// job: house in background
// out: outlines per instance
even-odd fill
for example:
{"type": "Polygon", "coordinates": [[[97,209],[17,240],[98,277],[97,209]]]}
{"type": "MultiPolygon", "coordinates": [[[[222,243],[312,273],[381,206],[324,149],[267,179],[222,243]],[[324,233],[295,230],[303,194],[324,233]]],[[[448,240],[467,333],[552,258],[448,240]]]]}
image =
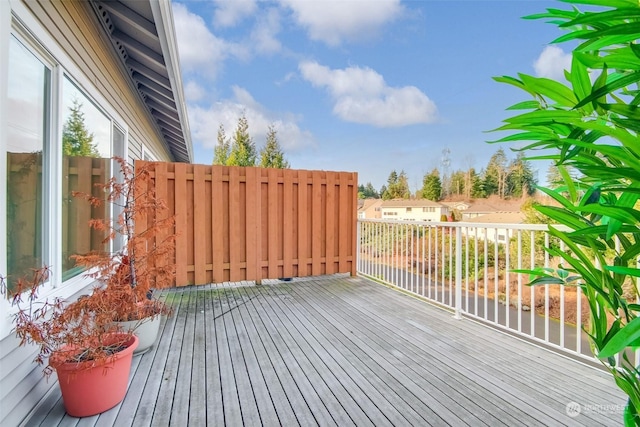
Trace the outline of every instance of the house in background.
{"type": "MultiPolygon", "coordinates": [[[[473,235],[480,239],[495,243],[503,244],[509,241],[514,235],[515,231],[512,227],[502,228],[499,226],[507,224],[523,224],[526,216],[521,212],[497,212],[486,214],[463,221],[474,226],[473,235]],[[483,223],[487,225],[487,228],[482,228],[483,223]]],[[[466,235],[467,229],[463,226],[460,231],[466,235]]]]}
{"type": "MultiPolygon", "coordinates": [[[[73,298],[85,292],[91,284],[69,258],[71,254],[91,250],[97,244],[90,232],[80,202],[70,196],[72,191],[91,191],[93,182],[104,182],[113,172],[111,157],[116,155],[133,160],[142,158],[166,161],[191,162],[193,158],[179,65],[170,0],[68,1],[31,0],[3,0],[0,4],[0,165],[2,210],[0,217],[0,274],[9,276],[10,281],[41,265],[51,266],[52,276],[41,294],[42,298],[73,298]],[[92,138],[74,138],[73,125],[80,125],[92,138]]],[[[4,298],[0,303],[0,425],[19,425],[47,394],[56,382],[43,380],[40,366],[32,362],[35,353],[31,347],[20,347],[11,330],[11,305],[4,298]]],[[[105,210],[102,215],[114,214],[105,210]]]]}
{"type": "Polygon", "coordinates": [[[456,210],[461,212],[466,210],[470,208],[471,204],[467,202],[463,201],[441,201],[440,203],[448,207],[450,211],[456,210]]]}
{"type": "Polygon", "coordinates": [[[381,219],[382,217],[381,211],[382,199],[364,199],[358,209],[358,219],[381,219]]]}
{"type": "Polygon", "coordinates": [[[382,219],[413,221],[440,221],[443,215],[448,217],[449,213],[448,207],[442,204],[425,199],[395,199],[393,200],[387,200],[382,202],[381,207],[382,219]]]}
{"type": "Polygon", "coordinates": [[[462,221],[467,221],[473,218],[481,217],[489,214],[502,213],[516,213],[521,212],[522,200],[503,200],[497,197],[492,197],[488,199],[479,199],[471,203],[467,209],[461,211],[462,217],[462,221]]]}

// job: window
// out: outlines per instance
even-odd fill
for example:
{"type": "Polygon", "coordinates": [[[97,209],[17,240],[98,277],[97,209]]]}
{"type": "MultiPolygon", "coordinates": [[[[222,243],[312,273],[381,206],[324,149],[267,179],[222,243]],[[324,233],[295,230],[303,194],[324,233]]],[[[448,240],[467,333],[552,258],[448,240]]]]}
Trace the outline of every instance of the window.
{"type": "Polygon", "coordinates": [[[125,156],[127,136],[126,129],[115,122],[113,112],[106,103],[101,104],[90,82],[77,69],[67,70],[53,59],[39,43],[14,23],[9,41],[7,103],[7,142],[1,148],[6,156],[6,233],[7,274],[9,286],[19,278],[31,274],[33,269],[46,265],[52,266],[52,282],[54,286],[81,273],[70,256],[96,250],[113,250],[102,244],[104,234],[91,229],[88,221],[92,218],[110,218],[114,214],[106,207],[91,207],[86,201],[72,197],[74,190],[104,197],[93,184],[107,181],[112,175],[112,155],[125,156]]]}
{"type": "Polygon", "coordinates": [[[422,210],[425,213],[434,213],[435,211],[435,207],[423,207],[422,210]]]}
{"type": "Polygon", "coordinates": [[[11,37],[9,44],[8,107],[8,140],[6,148],[7,162],[7,198],[6,202],[7,256],[7,273],[9,285],[18,278],[29,275],[32,269],[40,267],[49,262],[46,251],[47,232],[45,224],[45,213],[49,211],[45,198],[47,167],[48,130],[50,118],[49,97],[51,82],[51,69],[29,50],[17,38],[11,37]]]}
{"type": "Polygon", "coordinates": [[[412,212],[412,208],[411,207],[407,207],[406,210],[407,214],[409,212],[412,212]]]}
{"type": "Polygon", "coordinates": [[[112,131],[111,123],[107,116],[94,105],[87,97],[69,78],[65,76],[62,91],[63,100],[62,123],[62,254],[62,272],[63,280],[73,277],[81,272],[82,268],[76,267],[72,256],[76,254],[86,254],[92,251],[110,250],[101,243],[106,236],[102,233],[89,227],[90,219],[106,219],[109,214],[104,205],[100,207],[93,207],[83,199],[72,196],[75,191],[100,197],[105,195],[94,184],[106,182],[111,176],[110,166],[112,131]]]}
{"type": "Polygon", "coordinates": [[[147,161],[158,161],[144,144],[142,147],[142,160],[147,161]]]}

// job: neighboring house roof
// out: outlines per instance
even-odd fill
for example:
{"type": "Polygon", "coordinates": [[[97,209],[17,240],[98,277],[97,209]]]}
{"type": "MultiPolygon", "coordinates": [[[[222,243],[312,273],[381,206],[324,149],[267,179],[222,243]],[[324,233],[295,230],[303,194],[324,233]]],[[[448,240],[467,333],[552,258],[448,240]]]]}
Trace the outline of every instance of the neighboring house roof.
{"type": "Polygon", "coordinates": [[[485,214],[499,212],[520,212],[522,202],[518,200],[514,201],[500,200],[480,200],[471,204],[469,208],[464,211],[464,214],[478,214],[480,213],[485,214]]]}
{"type": "Polygon", "coordinates": [[[466,202],[462,201],[442,201],[444,202],[440,202],[440,203],[453,209],[457,209],[464,206],[465,207],[467,207],[463,209],[470,207],[470,204],[466,202]]]}
{"type": "Polygon", "coordinates": [[[364,199],[358,210],[361,211],[365,211],[373,207],[376,207],[381,205],[383,200],[379,199],[364,199]]]}
{"type": "Polygon", "coordinates": [[[446,206],[436,202],[426,199],[395,199],[391,200],[387,200],[382,202],[381,207],[386,208],[391,208],[414,207],[437,207],[441,208],[446,206]]]}
{"type": "Polygon", "coordinates": [[[130,77],[134,86],[155,122],[168,150],[176,162],[192,162],[194,157],[183,90],[171,5],[169,0],[90,0],[93,7],[130,77]]]}
{"type": "Polygon", "coordinates": [[[520,212],[498,212],[494,213],[490,213],[480,216],[464,220],[464,222],[477,223],[490,223],[494,224],[498,223],[511,224],[520,224],[524,222],[524,214],[520,212]]]}

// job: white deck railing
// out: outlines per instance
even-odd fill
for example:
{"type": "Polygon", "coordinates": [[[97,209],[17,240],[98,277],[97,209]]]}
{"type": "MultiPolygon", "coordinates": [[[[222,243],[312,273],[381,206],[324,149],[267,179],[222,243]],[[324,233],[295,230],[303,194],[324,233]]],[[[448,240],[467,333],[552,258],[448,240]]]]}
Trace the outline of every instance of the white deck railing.
{"type": "Polygon", "coordinates": [[[588,304],[579,287],[553,285],[527,286],[530,279],[528,275],[512,272],[517,269],[533,269],[539,267],[557,268],[559,261],[552,259],[543,248],[552,245],[564,250],[563,244],[548,234],[546,225],[515,224],[488,224],[457,222],[413,222],[359,219],[358,224],[358,273],[415,294],[451,309],[456,317],[468,316],[582,359],[594,360],[587,337],[582,328],[589,320],[588,304]]]}

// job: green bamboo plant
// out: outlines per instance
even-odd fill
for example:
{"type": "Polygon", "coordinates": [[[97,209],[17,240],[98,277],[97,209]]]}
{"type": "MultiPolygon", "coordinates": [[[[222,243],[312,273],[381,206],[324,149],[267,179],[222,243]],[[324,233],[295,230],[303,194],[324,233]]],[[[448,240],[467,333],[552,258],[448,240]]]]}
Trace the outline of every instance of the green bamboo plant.
{"type": "Polygon", "coordinates": [[[514,112],[497,131],[508,131],[509,135],[493,142],[519,142],[520,149],[536,154],[528,158],[552,160],[557,166],[565,181],[562,189],[539,188],[557,202],[557,206],[538,206],[538,210],[563,228],[550,226],[550,233],[564,242],[566,249],[548,248],[549,254],[562,260],[562,266],[554,271],[547,269],[529,271],[534,277],[530,285],[557,284],[581,287],[588,301],[591,317],[587,332],[591,339],[593,352],[611,372],[618,386],[629,397],[623,418],[627,426],[640,425],[640,371],[631,353],[640,346],[640,306],[637,302],[638,260],[640,253],[640,140],[640,2],[636,0],[560,0],[573,6],[567,10],[551,8],[544,13],[529,16],[524,19],[543,19],[567,32],[551,43],[568,43],[573,46],[571,68],[565,71],[565,82],[522,74],[517,77],[496,77],[496,81],[512,85],[528,93],[532,98],[509,107],[514,112]],[[572,168],[580,173],[578,180],[567,172],[572,168]]]}

